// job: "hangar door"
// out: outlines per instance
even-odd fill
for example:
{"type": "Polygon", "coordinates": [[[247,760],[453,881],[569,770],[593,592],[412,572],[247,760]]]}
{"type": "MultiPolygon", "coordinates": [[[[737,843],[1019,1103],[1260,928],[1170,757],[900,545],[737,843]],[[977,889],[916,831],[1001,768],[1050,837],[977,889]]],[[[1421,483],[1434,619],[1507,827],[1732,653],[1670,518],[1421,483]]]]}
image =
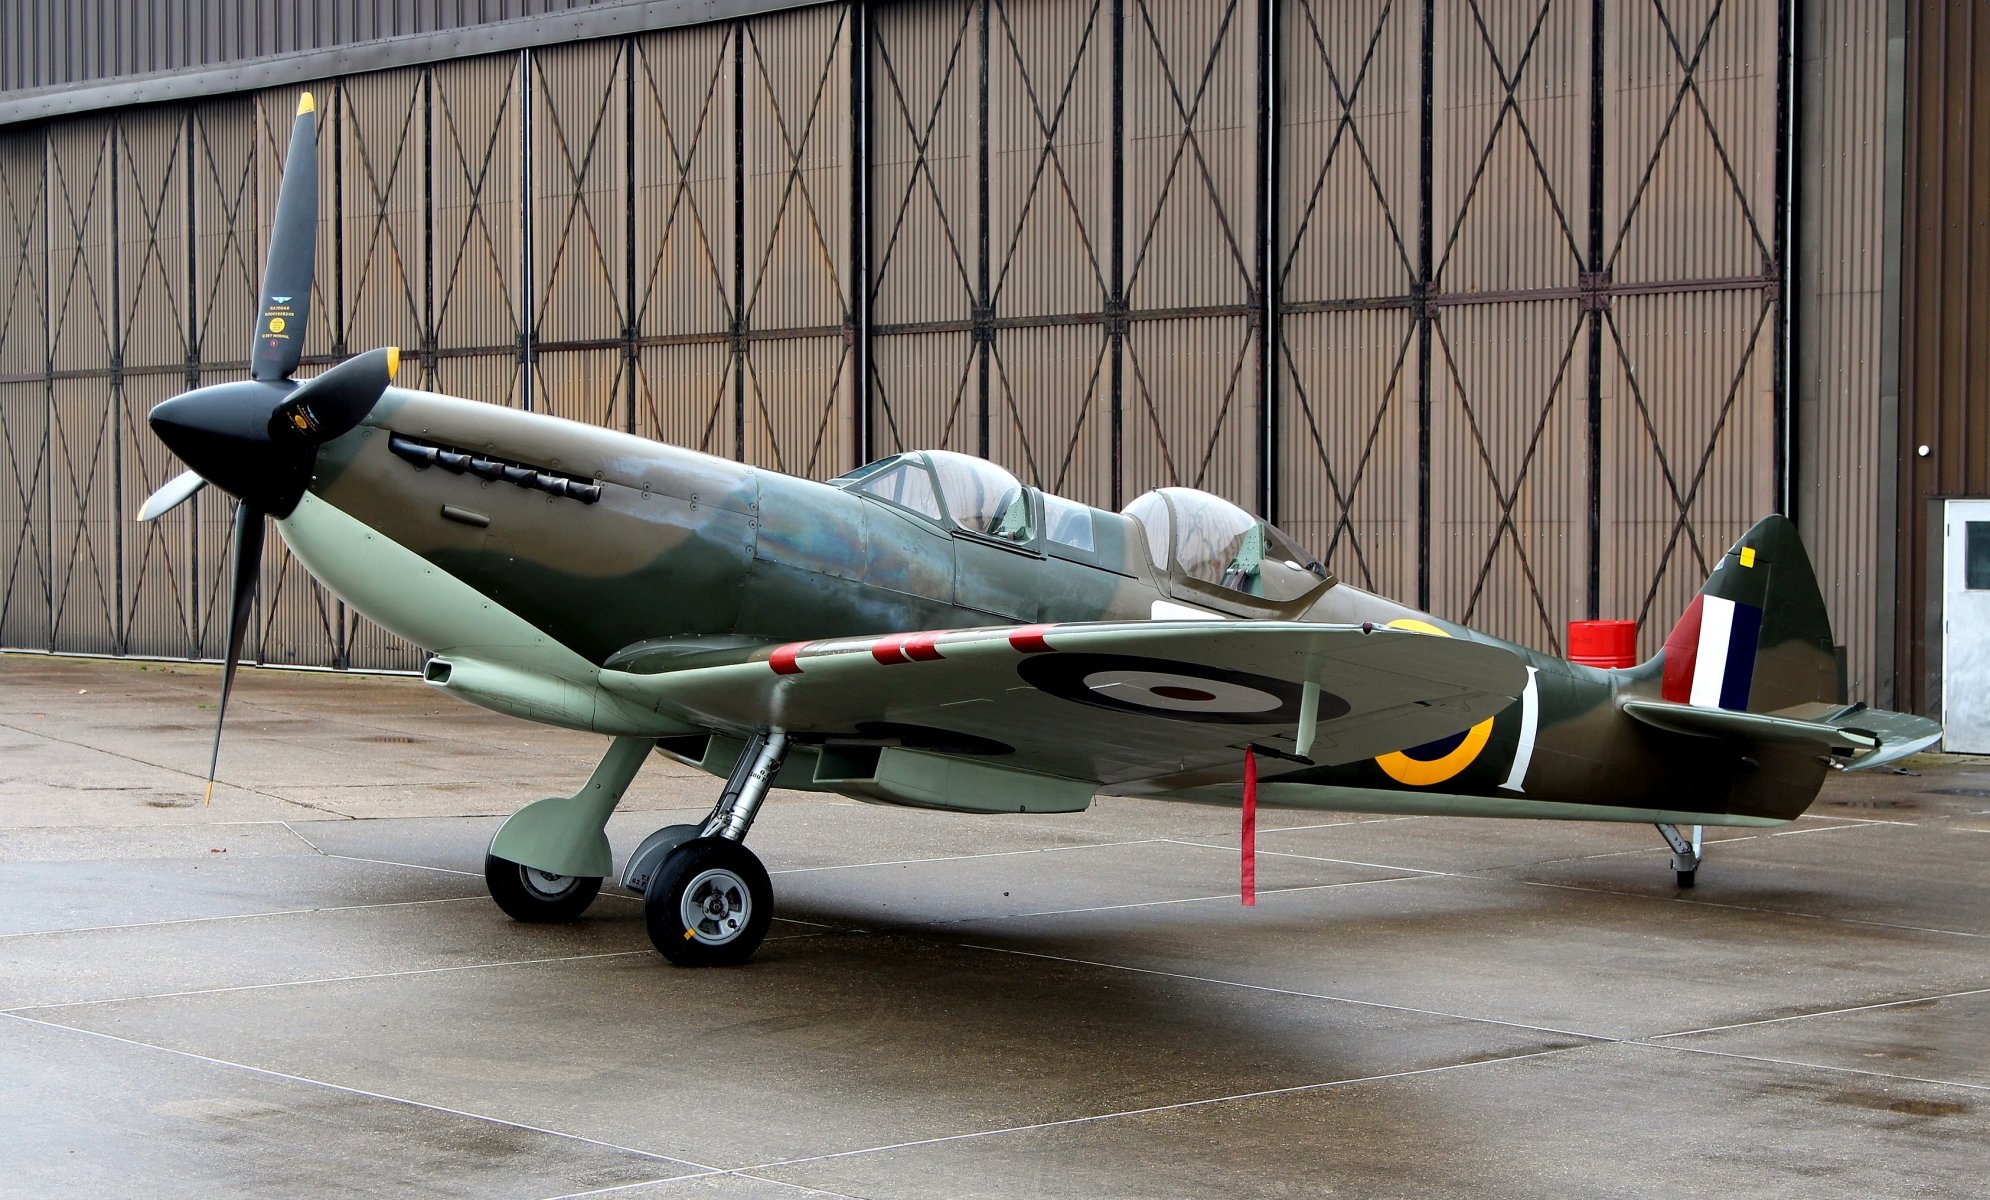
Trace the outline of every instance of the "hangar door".
{"type": "Polygon", "coordinates": [[[1781,499],[1786,7],[1769,0],[1542,0],[1524,5],[1475,0],[1101,0],[1071,4],[932,0],[871,8],[867,36],[869,451],[938,446],[988,454],[1041,487],[1112,507],[1163,483],[1204,487],[1261,510],[1311,543],[1344,578],[1537,647],[1557,650],[1568,618],[1637,617],[1652,650],[1727,544],[1781,499]]]}
{"type": "MultiPolygon", "coordinates": [[[[1308,541],[1342,577],[1532,646],[1555,650],[1571,616],[1638,617],[1651,650],[1725,545],[1782,497],[1787,5],[1760,0],[916,0],[816,7],[320,81],[321,239],[308,367],[387,341],[404,345],[417,383],[612,426],[818,478],[905,447],[984,452],[1033,485],[1112,508],[1156,485],[1200,486],[1263,513],[1308,541]]],[[[0,130],[0,570],[0,644],[74,651],[209,657],[217,652],[228,512],[210,495],[146,528],[130,514],[175,468],[142,421],[150,404],[190,384],[236,378],[296,86],[258,94],[100,113],[0,130]]],[[[272,540],[253,658],[331,666],[411,667],[420,658],[318,589],[272,540]]]]}

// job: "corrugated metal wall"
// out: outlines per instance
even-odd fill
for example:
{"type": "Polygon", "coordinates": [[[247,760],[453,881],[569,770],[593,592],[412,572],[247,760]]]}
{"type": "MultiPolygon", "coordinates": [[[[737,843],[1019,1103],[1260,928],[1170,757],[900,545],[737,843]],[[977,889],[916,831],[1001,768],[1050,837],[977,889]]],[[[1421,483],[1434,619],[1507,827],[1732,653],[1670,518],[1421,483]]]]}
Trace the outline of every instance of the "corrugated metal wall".
{"type": "Polygon", "coordinates": [[[1990,126],[1990,13],[1964,0],[1917,0],[1909,5],[1903,275],[1900,438],[1901,456],[1898,551],[1901,608],[1899,653],[1904,699],[1928,712],[1941,705],[1942,523],[1938,507],[1945,498],[1990,496],[1990,126]]]}
{"type": "Polygon", "coordinates": [[[627,0],[301,0],[278,4],[243,0],[12,0],[0,9],[0,93],[202,67],[338,47],[382,39],[454,31],[477,25],[616,5],[627,0]]]}
{"type": "MultiPolygon", "coordinates": [[[[1480,0],[920,0],[817,8],[362,75],[321,85],[321,249],[309,362],[398,341],[436,388],[598,422],[820,478],[901,447],[944,446],[986,453],[1047,488],[1112,506],[1160,483],[1200,485],[1272,514],[1350,579],[1534,646],[1554,648],[1569,617],[1637,616],[1652,649],[1728,540],[1780,500],[1785,33],[1775,1],[1495,4],[1480,0]]],[[[21,533],[0,640],[12,645],[212,655],[227,512],[212,500],[149,531],[125,517],[168,470],[138,418],[174,386],[236,375],[296,87],[256,95],[0,130],[0,215],[12,218],[14,291],[45,320],[0,342],[15,487],[0,490],[0,519],[21,533]]],[[[414,654],[347,613],[272,547],[258,643],[265,660],[405,667],[414,654]]]]}
{"type": "Polygon", "coordinates": [[[1846,650],[1849,694],[1882,705],[1894,705],[1892,497],[1898,461],[1893,412],[1882,376],[1883,315],[1886,311],[1884,272],[1889,10],[1889,0],[1860,0],[1815,6],[1801,46],[1799,200],[1795,357],[1792,385],[1798,470],[1793,504],[1820,579],[1837,638],[1846,650]]]}

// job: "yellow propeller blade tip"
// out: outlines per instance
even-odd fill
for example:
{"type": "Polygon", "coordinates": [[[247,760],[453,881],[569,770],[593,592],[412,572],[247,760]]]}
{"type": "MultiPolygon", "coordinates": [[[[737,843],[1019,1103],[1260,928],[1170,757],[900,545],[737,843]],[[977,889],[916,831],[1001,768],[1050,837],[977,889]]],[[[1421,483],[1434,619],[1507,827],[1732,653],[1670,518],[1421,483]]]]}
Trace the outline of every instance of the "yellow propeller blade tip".
{"type": "Polygon", "coordinates": [[[311,92],[303,92],[300,97],[296,115],[301,116],[315,111],[315,102],[311,92]]]}
{"type": "Polygon", "coordinates": [[[212,793],[214,785],[214,781],[210,780],[206,785],[206,789],[203,806],[211,806],[212,793]]]}
{"type": "Polygon", "coordinates": [[[400,351],[398,347],[388,347],[388,354],[387,365],[390,381],[396,377],[400,363],[400,351]]]}

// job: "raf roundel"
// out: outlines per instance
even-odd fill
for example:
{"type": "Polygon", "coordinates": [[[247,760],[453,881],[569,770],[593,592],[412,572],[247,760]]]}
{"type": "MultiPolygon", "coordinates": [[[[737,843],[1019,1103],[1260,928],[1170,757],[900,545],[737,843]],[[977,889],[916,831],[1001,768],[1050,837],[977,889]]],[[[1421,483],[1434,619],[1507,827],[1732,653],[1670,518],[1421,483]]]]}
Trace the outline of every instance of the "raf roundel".
{"type": "MultiPolygon", "coordinates": [[[[1133,656],[1086,653],[1063,653],[1026,658],[1017,665],[1021,678],[1040,690],[1086,705],[1187,721],[1263,725],[1275,725],[1298,721],[1301,698],[1300,685],[1271,677],[1199,664],[1133,656]]],[[[1343,699],[1323,692],[1320,698],[1320,719],[1343,715],[1349,708],[1343,699]]]]}
{"type": "MultiPolygon", "coordinates": [[[[1428,744],[1381,755],[1374,760],[1379,768],[1395,782],[1409,786],[1424,787],[1448,781],[1461,773],[1477,759],[1489,741],[1495,718],[1489,717],[1464,731],[1428,744]]],[[[1432,623],[1411,618],[1388,621],[1388,627],[1448,638],[1450,634],[1432,623]]]]}

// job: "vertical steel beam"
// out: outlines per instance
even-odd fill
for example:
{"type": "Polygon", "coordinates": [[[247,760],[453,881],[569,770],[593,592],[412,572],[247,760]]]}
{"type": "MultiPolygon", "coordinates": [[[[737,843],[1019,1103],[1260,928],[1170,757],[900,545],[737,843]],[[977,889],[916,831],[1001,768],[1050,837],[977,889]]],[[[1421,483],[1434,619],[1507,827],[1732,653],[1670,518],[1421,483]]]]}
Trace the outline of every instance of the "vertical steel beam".
{"type": "Polygon", "coordinates": [[[1417,276],[1411,286],[1411,304],[1419,330],[1417,360],[1418,451],[1417,526],[1417,608],[1428,611],[1431,601],[1430,557],[1432,549],[1430,516],[1432,428],[1431,367],[1434,213],[1434,164],[1433,160],[1434,104],[1435,0],[1424,0],[1420,55],[1419,234],[1417,276]]]}
{"type": "Polygon", "coordinates": [[[1116,510],[1125,503],[1122,495],[1123,407],[1123,360],[1126,302],[1124,274],[1124,235],[1125,172],[1124,155],[1125,104],[1124,93],[1124,8],[1125,0],[1112,0],[1111,63],[1111,129],[1109,191],[1110,234],[1108,294],[1105,314],[1110,358],[1110,507],[1116,510]]]}
{"type": "MultiPolygon", "coordinates": [[[[1600,616],[1602,516],[1601,512],[1603,420],[1603,306],[1599,297],[1589,303],[1587,373],[1587,516],[1586,539],[1587,579],[1585,617],[1594,620],[1600,616]]],[[[1591,36],[1589,138],[1588,272],[1592,283],[1601,287],[1605,265],[1605,174],[1604,170],[1606,49],[1604,38],[1607,0],[1591,0],[1591,36]]]]}
{"type": "Polygon", "coordinates": [[[1794,39],[1798,36],[1800,0],[1787,0],[1778,6],[1774,205],[1772,243],[1773,264],[1765,264],[1764,273],[1775,279],[1775,302],[1781,315],[1774,351],[1772,404],[1775,452],[1774,488],[1778,510],[1794,521],[1797,466],[1795,455],[1797,414],[1791,384],[1792,353],[1800,314],[1796,286],[1789,266],[1796,258],[1791,246],[1800,196],[1794,168],[1795,156],[1797,84],[1794,39]]]}
{"type": "Polygon", "coordinates": [[[990,269],[990,115],[989,94],[990,0],[979,0],[977,19],[978,68],[977,73],[977,237],[976,296],[974,309],[975,351],[977,358],[977,453],[984,458],[990,454],[990,381],[994,332],[990,269]]]}
{"type": "Polygon", "coordinates": [[[1273,259],[1277,243],[1279,158],[1278,99],[1279,84],[1276,0],[1260,0],[1258,7],[1258,56],[1260,79],[1257,97],[1257,222],[1255,251],[1256,285],[1256,317],[1259,328],[1256,364],[1259,403],[1257,511],[1274,524],[1278,521],[1277,441],[1279,421],[1276,355],[1281,344],[1277,274],[1273,259]]]}
{"type": "Polygon", "coordinates": [[[50,192],[53,146],[48,127],[44,125],[39,132],[41,143],[41,196],[44,209],[42,224],[42,290],[43,398],[41,495],[43,560],[42,573],[46,649],[56,650],[54,608],[54,528],[53,451],[55,439],[55,410],[53,402],[53,319],[55,306],[50,299],[50,281],[54,278],[52,200],[50,192]]]}
{"type": "Polygon", "coordinates": [[[533,58],[530,49],[518,52],[519,141],[518,145],[519,217],[521,231],[517,320],[518,328],[521,409],[527,412],[534,411],[533,363],[537,305],[532,268],[534,235],[532,181],[532,142],[533,58]]]}
{"type": "Polygon", "coordinates": [[[745,461],[747,305],[745,294],[746,183],[744,94],[746,21],[737,19],[733,24],[733,121],[733,283],[732,358],[734,407],[735,459],[745,461]]]}
{"type": "Polygon", "coordinates": [[[626,401],[624,415],[625,432],[634,434],[637,429],[639,358],[638,346],[639,277],[637,253],[637,113],[636,98],[637,82],[635,66],[638,49],[636,38],[622,38],[621,59],[624,77],[625,277],[622,338],[623,342],[623,387],[626,401]]]}
{"type": "Polygon", "coordinates": [[[434,296],[435,232],[434,69],[430,65],[422,71],[422,175],[423,179],[422,258],[424,265],[422,287],[421,347],[418,361],[421,372],[421,386],[433,388],[439,338],[434,296]]]}
{"type": "Polygon", "coordinates": [[[1911,535],[1912,519],[1904,521],[1901,501],[1902,409],[1900,398],[1902,343],[1904,196],[1906,141],[1908,0],[1886,0],[1882,191],[1882,252],[1878,360],[1878,475],[1877,551],[1875,558],[1876,615],[1875,704],[1898,709],[1914,695],[1912,682],[1899,678],[1904,648],[1900,643],[1900,611],[1913,612],[1914,597],[1901,580],[1898,541],[1911,535]]]}
{"type": "MultiPolygon", "coordinates": [[[[333,195],[332,214],[334,289],[328,307],[335,315],[332,355],[335,361],[347,356],[350,315],[346,308],[344,196],[345,144],[343,127],[346,110],[344,79],[331,89],[333,152],[333,195]]],[[[329,615],[330,666],[343,671],[351,667],[352,626],[357,615],[339,595],[328,591],[329,615]]],[[[266,607],[262,660],[267,658],[268,620],[275,615],[275,598],[266,607]]],[[[298,585],[308,590],[317,584],[299,563],[294,565],[302,579],[298,585]]],[[[278,556],[289,554],[279,538],[278,556]]],[[[323,129],[320,125],[319,136],[322,142],[323,129]]]]}
{"type": "MultiPolygon", "coordinates": [[[[331,111],[330,131],[332,137],[333,203],[330,207],[333,245],[333,288],[326,307],[332,318],[333,335],[331,353],[335,361],[348,355],[347,339],[351,315],[346,310],[345,266],[344,175],[345,164],[343,126],[346,109],[344,80],[340,80],[330,89],[329,104],[331,111]]],[[[323,125],[319,129],[319,142],[323,143],[323,125]]],[[[322,154],[314,145],[314,154],[322,154]]]]}
{"type": "Polygon", "coordinates": [[[850,165],[850,352],[854,367],[855,446],[853,460],[861,465],[874,459],[871,421],[873,362],[872,337],[872,271],[870,237],[870,149],[872,108],[868,59],[870,39],[870,5],[863,0],[849,0],[851,129],[850,165]]]}
{"type": "MultiPolygon", "coordinates": [[[[186,164],[183,193],[186,233],[183,246],[185,312],[185,386],[190,390],[199,385],[201,364],[198,293],[199,214],[197,204],[196,174],[199,165],[196,135],[199,129],[198,106],[188,105],[185,122],[186,164]]],[[[187,639],[185,657],[191,660],[199,658],[202,603],[204,596],[204,573],[201,569],[201,523],[197,504],[188,509],[186,540],[188,569],[186,583],[187,639]]]]}
{"type": "MultiPolygon", "coordinates": [[[[122,266],[123,252],[120,169],[123,113],[109,118],[103,161],[109,184],[107,219],[108,294],[103,301],[110,309],[106,326],[111,332],[108,412],[110,451],[110,492],[113,507],[111,559],[113,571],[111,611],[106,614],[111,653],[121,656],[127,652],[129,599],[127,595],[123,546],[125,528],[122,490],[125,452],[124,423],[121,419],[125,384],[123,365],[130,329],[122,307],[122,266]]],[[[88,516],[79,512],[79,521],[88,516]]]]}

